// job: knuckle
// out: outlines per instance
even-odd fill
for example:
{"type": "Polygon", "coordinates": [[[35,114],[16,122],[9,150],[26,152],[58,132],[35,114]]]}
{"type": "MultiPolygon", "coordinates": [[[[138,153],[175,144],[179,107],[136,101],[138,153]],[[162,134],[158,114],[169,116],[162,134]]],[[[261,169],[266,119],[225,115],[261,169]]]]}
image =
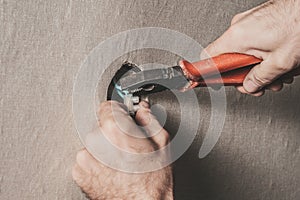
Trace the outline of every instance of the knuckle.
{"type": "Polygon", "coordinates": [[[204,56],[209,56],[209,52],[210,54],[214,48],[215,44],[214,46],[215,43],[214,42],[210,44],[209,44],[203,52],[202,50],[201,56],[206,57],[204,56]]]}
{"type": "Polygon", "coordinates": [[[121,116],[122,113],[124,116],[125,112],[127,114],[122,108],[120,104],[117,102],[111,101],[107,101],[102,103],[101,104],[97,113],[97,115],[100,121],[100,123],[105,121],[112,121],[114,118],[114,116],[121,116]]]}
{"type": "Polygon", "coordinates": [[[160,146],[162,147],[167,145],[168,144],[170,140],[170,136],[168,132],[165,130],[163,128],[157,136],[157,141],[158,141],[160,146]]]}
{"type": "Polygon", "coordinates": [[[88,152],[84,149],[83,149],[79,151],[76,156],[76,161],[78,164],[83,163],[85,163],[88,159],[88,152]]]}
{"type": "Polygon", "coordinates": [[[283,61],[281,61],[279,62],[275,65],[275,67],[278,72],[283,72],[281,73],[286,72],[287,72],[291,70],[293,68],[289,66],[289,64],[283,61]]]}
{"type": "Polygon", "coordinates": [[[231,25],[235,24],[238,20],[239,22],[239,18],[240,19],[242,14],[240,13],[238,14],[237,14],[233,17],[231,21],[231,25]]]}
{"type": "Polygon", "coordinates": [[[203,60],[207,58],[209,58],[209,52],[208,54],[209,51],[208,46],[206,49],[202,51],[200,55],[202,61],[203,60]]]}
{"type": "Polygon", "coordinates": [[[109,101],[105,101],[101,103],[98,109],[98,115],[99,115],[104,112],[109,112],[110,111],[112,106],[111,107],[111,102],[109,101]]]}
{"type": "Polygon", "coordinates": [[[105,101],[100,104],[100,108],[102,108],[111,107],[112,101],[105,101]]]}
{"type": "Polygon", "coordinates": [[[232,25],[228,30],[228,34],[230,34],[232,38],[238,38],[242,35],[244,34],[244,28],[240,26],[236,25],[232,25]]]}
{"type": "Polygon", "coordinates": [[[270,78],[262,76],[263,75],[260,75],[264,73],[259,73],[258,70],[254,70],[253,72],[253,76],[252,77],[254,82],[259,84],[260,86],[270,84],[272,81],[270,78]]]}
{"type": "Polygon", "coordinates": [[[281,56],[277,56],[272,59],[272,61],[274,64],[274,68],[275,68],[277,72],[282,73],[290,71],[294,66],[294,61],[290,59],[287,59],[283,58],[283,55],[279,55],[281,56]]]}
{"type": "Polygon", "coordinates": [[[108,116],[104,119],[106,120],[102,120],[101,127],[104,132],[115,132],[119,130],[117,126],[114,118],[112,117],[114,116],[108,116]]]}

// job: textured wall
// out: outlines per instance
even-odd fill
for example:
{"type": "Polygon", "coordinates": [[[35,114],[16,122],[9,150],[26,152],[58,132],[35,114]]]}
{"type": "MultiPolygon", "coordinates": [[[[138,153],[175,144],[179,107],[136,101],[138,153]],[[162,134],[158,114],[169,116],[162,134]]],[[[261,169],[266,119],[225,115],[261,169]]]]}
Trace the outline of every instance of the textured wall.
{"type": "MultiPolygon", "coordinates": [[[[230,20],[234,14],[259,4],[263,0],[160,0],[144,1],[140,0],[66,1],[2,0],[0,4],[1,14],[1,30],[0,107],[1,144],[0,199],[85,199],[71,179],[71,167],[74,162],[76,152],[81,146],[72,119],[72,104],[71,99],[73,82],[80,64],[86,56],[99,42],[116,33],[133,28],[151,26],[165,27],[185,33],[205,46],[216,38],[228,27],[230,20]]],[[[210,200],[221,199],[249,199],[295,200],[300,198],[300,126],[299,121],[300,106],[298,102],[300,95],[300,83],[298,79],[294,85],[285,88],[281,93],[269,93],[260,99],[240,94],[231,88],[227,89],[228,101],[226,123],[220,140],[209,156],[202,160],[198,159],[197,154],[207,126],[207,118],[210,114],[209,95],[205,89],[197,90],[202,115],[201,126],[194,144],[185,155],[176,164],[176,199],[206,199],[210,200]]],[[[177,113],[174,100],[166,95],[153,97],[168,109],[171,116],[177,113]]],[[[151,61],[151,57],[131,54],[127,58],[151,61]]],[[[176,119],[171,117],[167,129],[171,131],[176,119]]],[[[170,62],[164,54],[158,54],[166,63],[170,62]]]]}

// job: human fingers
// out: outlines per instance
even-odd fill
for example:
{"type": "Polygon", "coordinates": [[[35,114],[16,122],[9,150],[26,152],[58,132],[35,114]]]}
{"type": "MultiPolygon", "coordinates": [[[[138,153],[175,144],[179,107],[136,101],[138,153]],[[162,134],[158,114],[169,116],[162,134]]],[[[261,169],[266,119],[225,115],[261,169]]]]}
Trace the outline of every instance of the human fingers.
{"type": "Polygon", "coordinates": [[[124,108],[123,104],[117,102],[111,101],[101,103],[98,115],[100,120],[100,130],[103,135],[113,144],[118,147],[126,151],[131,152],[138,153],[155,151],[156,147],[155,145],[151,145],[151,141],[147,139],[147,135],[145,133],[136,123],[133,119],[124,108]]]}
{"type": "MultiPolygon", "coordinates": [[[[280,55],[276,55],[276,53],[273,53],[269,58],[258,65],[252,68],[252,69],[248,74],[245,79],[243,83],[243,86],[246,91],[250,93],[253,93],[272,83],[278,79],[282,75],[287,73],[292,70],[293,66],[293,65],[290,60],[286,59],[280,55]]],[[[273,89],[278,90],[276,89],[281,89],[280,87],[276,87],[273,89]]]]}
{"type": "Polygon", "coordinates": [[[265,90],[263,89],[259,91],[254,93],[250,93],[245,90],[243,86],[237,86],[236,89],[240,92],[244,94],[247,94],[257,97],[263,96],[265,94],[265,90]]]}
{"type": "Polygon", "coordinates": [[[266,89],[268,89],[275,92],[281,91],[283,87],[283,83],[281,79],[277,79],[277,80],[271,83],[270,85],[266,86],[266,89]]]}
{"type": "Polygon", "coordinates": [[[88,151],[84,148],[79,151],[78,152],[76,156],[76,162],[79,167],[87,173],[90,174],[94,174],[101,170],[102,166],[88,151]]]}
{"type": "Polygon", "coordinates": [[[152,114],[150,109],[148,103],[147,103],[143,101],[138,105],[140,105],[140,109],[137,112],[135,118],[138,124],[142,126],[147,133],[147,134],[160,148],[165,146],[169,141],[169,135],[167,131],[163,128],[157,120],[156,117],[152,114]]]}

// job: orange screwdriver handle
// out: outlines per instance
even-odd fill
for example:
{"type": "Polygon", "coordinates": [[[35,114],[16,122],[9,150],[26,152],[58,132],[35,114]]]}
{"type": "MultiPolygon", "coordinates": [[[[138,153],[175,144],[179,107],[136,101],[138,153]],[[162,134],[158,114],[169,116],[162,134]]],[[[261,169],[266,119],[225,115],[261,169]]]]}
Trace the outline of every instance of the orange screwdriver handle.
{"type": "MultiPolygon", "coordinates": [[[[225,53],[211,58],[192,63],[185,60],[180,61],[179,64],[187,78],[192,81],[199,81],[203,79],[214,75],[239,69],[248,66],[260,63],[262,60],[254,56],[245,54],[237,53],[225,53]]],[[[240,79],[245,77],[243,73],[247,74],[250,70],[245,70],[236,73],[238,74],[232,73],[233,74],[227,74],[224,78],[225,84],[227,80],[230,82],[234,83],[234,78],[235,76],[240,84],[240,79]],[[229,77],[232,75],[231,79],[229,77]]]]}

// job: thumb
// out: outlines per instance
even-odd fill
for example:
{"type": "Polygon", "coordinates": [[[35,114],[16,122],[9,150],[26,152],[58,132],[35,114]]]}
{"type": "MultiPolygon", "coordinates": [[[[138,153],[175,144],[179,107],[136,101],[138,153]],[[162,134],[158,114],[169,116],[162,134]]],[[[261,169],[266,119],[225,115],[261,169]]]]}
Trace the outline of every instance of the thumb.
{"type": "Polygon", "coordinates": [[[248,92],[250,93],[254,93],[266,86],[270,84],[274,81],[280,76],[287,72],[281,67],[276,67],[276,65],[270,63],[265,61],[262,62],[262,63],[254,67],[248,74],[244,80],[243,85],[244,89],[248,92]]]}

